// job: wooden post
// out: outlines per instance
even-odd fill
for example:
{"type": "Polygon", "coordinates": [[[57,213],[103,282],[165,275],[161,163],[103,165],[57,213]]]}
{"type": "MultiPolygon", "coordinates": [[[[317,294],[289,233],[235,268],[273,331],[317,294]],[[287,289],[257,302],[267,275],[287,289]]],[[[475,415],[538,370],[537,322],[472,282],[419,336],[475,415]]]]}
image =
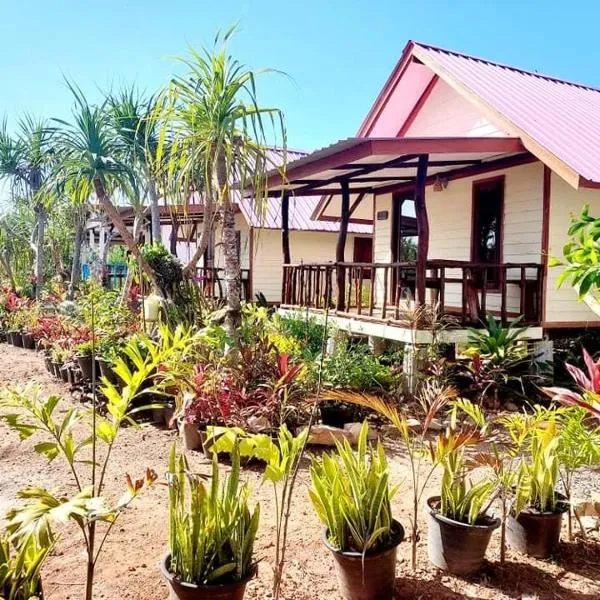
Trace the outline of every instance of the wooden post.
{"type": "Polygon", "coordinates": [[[350,214],[350,199],[349,184],[347,180],[342,180],[341,185],[342,198],[341,205],[341,215],[340,226],[336,248],[337,276],[337,282],[338,292],[336,310],[343,311],[345,307],[345,267],[341,265],[345,260],[345,247],[347,235],[348,225],[350,214]]]}
{"type": "Polygon", "coordinates": [[[281,234],[282,244],[283,264],[291,264],[289,236],[289,194],[284,194],[282,198],[281,208],[282,224],[281,234]]]}
{"type": "Polygon", "coordinates": [[[426,268],[428,255],[429,241],[429,226],[426,206],[425,201],[425,186],[427,174],[428,160],[428,155],[420,155],[418,161],[416,182],[414,194],[414,202],[418,231],[416,283],[417,299],[418,305],[425,305],[426,297],[426,268]]]}

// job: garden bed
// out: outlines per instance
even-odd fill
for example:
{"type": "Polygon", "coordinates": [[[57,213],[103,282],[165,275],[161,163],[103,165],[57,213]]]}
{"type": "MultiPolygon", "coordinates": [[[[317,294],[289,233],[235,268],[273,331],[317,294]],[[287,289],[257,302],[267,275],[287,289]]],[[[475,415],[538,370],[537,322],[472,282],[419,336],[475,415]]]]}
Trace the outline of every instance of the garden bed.
{"type": "MultiPolygon", "coordinates": [[[[439,573],[428,564],[425,534],[418,545],[420,569],[414,575],[410,569],[410,545],[405,542],[399,546],[396,598],[427,599],[492,598],[499,600],[517,598],[591,600],[600,597],[600,541],[596,533],[588,543],[563,543],[555,560],[545,561],[531,559],[508,552],[507,564],[502,570],[498,563],[498,534],[493,537],[487,556],[489,562],[477,576],[467,580],[439,573]]],[[[162,600],[168,595],[157,568],[167,537],[167,492],[162,486],[157,486],[143,495],[125,514],[99,563],[96,597],[106,600],[137,599],[162,600]]],[[[289,563],[284,576],[283,597],[296,600],[333,600],[339,598],[331,559],[320,540],[320,527],[307,498],[308,474],[304,464],[299,475],[299,485],[290,523],[289,563]]],[[[67,474],[58,461],[49,464],[33,452],[25,451],[17,436],[0,424],[0,509],[2,513],[13,503],[17,490],[29,483],[70,492],[67,474]]],[[[123,487],[123,473],[139,474],[147,467],[154,468],[161,477],[165,473],[170,442],[177,438],[174,432],[146,426],[142,430],[124,429],[110,469],[109,490],[117,494],[123,487]]],[[[76,530],[68,529],[47,565],[44,579],[46,600],[74,600],[82,597],[84,561],[76,530]]],[[[262,520],[257,543],[257,556],[262,559],[258,578],[249,583],[247,597],[253,600],[268,598],[272,579],[271,566],[274,552],[272,530],[274,526],[271,491],[268,486],[259,487],[260,473],[249,469],[244,474],[254,489],[253,496],[262,503],[262,520]]],[[[0,386],[36,382],[42,386],[45,393],[61,393],[68,398],[68,388],[46,373],[41,358],[30,351],[2,345],[2,364],[0,370],[0,386]]],[[[401,448],[392,440],[387,445],[392,481],[404,481],[409,473],[401,448]]],[[[409,493],[399,493],[393,501],[394,516],[408,525],[411,498],[409,493]]],[[[577,479],[589,490],[600,491],[600,473],[592,471],[577,479]]],[[[194,470],[208,474],[210,466],[200,453],[192,453],[190,461],[194,470]]],[[[431,480],[428,491],[435,492],[439,481],[431,480]]]]}

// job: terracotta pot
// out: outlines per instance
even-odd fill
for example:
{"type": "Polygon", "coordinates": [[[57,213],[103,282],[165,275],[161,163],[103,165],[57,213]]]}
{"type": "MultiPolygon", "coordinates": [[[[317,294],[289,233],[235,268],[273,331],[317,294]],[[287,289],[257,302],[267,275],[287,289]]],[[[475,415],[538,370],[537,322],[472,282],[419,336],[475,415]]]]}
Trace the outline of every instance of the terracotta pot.
{"type": "Polygon", "coordinates": [[[472,525],[456,521],[440,515],[436,508],[439,504],[440,496],[435,496],[428,499],[426,505],[428,524],[428,555],[431,563],[442,570],[458,575],[470,575],[481,568],[493,531],[500,526],[502,520],[489,516],[480,524],[472,525]]]}
{"type": "Polygon", "coordinates": [[[569,510],[568,504],[562,495],[556,506],[556,511],[541,513],[527,508],[517,516],[508,515],[506,523],[506,538],[509,546],[520,553],[537,558],[548,558],[557,549],[560,539],[560,534],[563,514],[569,510]]]}
{"type": "Polygon", "coordinates": [[[256,564],[253,568],[251,572],[245,579],[231,584],[206,586],[184,583],[177,580],[176,576],[169,571],[170,560],[170,556],[168,553],[160,562],[161,573],[169,589],[169,600],[242,600],[244,596],[246,586],[249,580],[256,576],[258,570],[256,564]]]}
{"type": "Polygon", "coordinates": [[[35,348],[35,340],[33,336],[31,334],[23,332],[21,335],[23,347],[30,350],[34,350],[35,348]]]}
{"type": "Polygon", "coordinates": [[[394,520],[390,547],[374,553],[368,553],[364,556],[357,552],[342,552],[331,545],[327,538],[327,530],[323,534],[323,543],[332,552],[340,593],[345,600],[391,600],[394,595],[397,547],[404,538],[404,530],[401,524],[394,520]]]}
{"type": "Polygon", "coordinates": [[[184,420],[180,418],[178,421],[178,428],[185,450],[199,450],[203,447],[201,434],[195,424],[188,423],[184,420]]]}

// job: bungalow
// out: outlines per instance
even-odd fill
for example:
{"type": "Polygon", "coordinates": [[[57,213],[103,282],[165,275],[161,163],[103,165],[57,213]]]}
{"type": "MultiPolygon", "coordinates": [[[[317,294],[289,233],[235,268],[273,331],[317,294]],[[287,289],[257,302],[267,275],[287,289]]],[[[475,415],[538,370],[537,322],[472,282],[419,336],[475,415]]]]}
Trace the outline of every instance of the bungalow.
{"type": "Polygon", "coordinates": [[[269,192],[286,203],[295,196],[319,198],[312,216],[319,220],[341,222],[334,263],[286,261],[284,268],[282,310],[307,309],[323,317],[325,309],[340,328],[359,334],[419,344],[432,340],[431,324],[415,316],[418,306],[438,306],[451,324],[442,333],[447,341],[464,341],[468,326],[477,326],[484,314],[494,314],[504,322],[522,315],[529,339],[541,340],[557,330],[600,326],[600,320],[567,286],[557,290],[556,281],[561,269],[547,267],[549,256],[561,254],[571,216],[589,203],[593,213],[600,214],[600,90],[428,45],[410,41],[355,136],[289,163],[285,176],[274,170],[269,175],[269,192]],[[345,248],[347,224],[358,217],[373,222],[373,261],[349,261],[345,248]],[[416,261],[405,254],[405,240],[412,239],[417,245],[416,261]],[[416,228],[405,227],[403,217],[415,217],[416,228]]]}
{"type": "MultiPolygon", "coordinates": [[[[270,304],[279,304],[281,300],[281,282],[283,274],[283,259],[281,250],[282,208],[281,198],[270,198],[267,206],[259,211],[253,199],[243,198],[239,200],[235,218],[239,257],[242,271],[242,294],[245,299],[251,299],[261,294],[270,304]]],[[[338,237],[339,222],[326,219],[314,220],[310,217],[315,211],[319,198],[312,196],[307,198],[297,197],[287,204],[288,216],[288,238],[293,250],[288,259],[302,263],[325,262],[333,256],[338,237]]],[[[171,248],[184,264],[194,255],[203,217],[202,205],[192,199],[187,206],[161,206],[161,241],[166,247],[171,248]]],[[[214,235],[214,243],[199,263],[198,270],[203,279],[205,292],[220,298],[224,296],[224,258],[222,250],[220,229],[217,225],[214,235]]],[[[372,221],[354,217],[348,223],[348,244],[351,249],[353,260],[359,262],[372,262],[372,221]]],[[[96,255],[102,254],[102,249],[106,243],[117,245],[123,242],[113,228],[97,217],[88,219],[88,235],[90,246],[97,249],[96,255]]],[[[134,218],[132,208],[123,207],[121,211],[125,222],[129,227],[133,227],[134,218]]],[[[152,243],[149,215],[141,232],[146,242],[152,243]]],[[[414,226],[414,219],[406,218],[405,227],[414,226]]],[[[288,151],[292,157],[305,156],[305,153],[288,151]]],[[[124,276],[120,270],[114,274],[120,280],[124,276]]]]}

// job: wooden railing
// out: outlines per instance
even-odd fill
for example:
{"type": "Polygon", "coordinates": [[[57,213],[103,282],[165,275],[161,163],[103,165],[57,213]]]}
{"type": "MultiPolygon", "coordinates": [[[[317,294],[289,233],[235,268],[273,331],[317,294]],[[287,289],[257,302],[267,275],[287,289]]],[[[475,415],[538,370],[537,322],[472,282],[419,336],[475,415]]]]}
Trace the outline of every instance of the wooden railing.
{"type": "MultiPolygon", "coordinates": [[[[218,299],[223,299],[226,297],[225,272],[224,268],[215,268],[201,267],[197,269],[197,280],[205,295],[211,297],[218,299]]],[[[242,300],[250,300],[250,273],[249,269],[241,269],[242,284],[241,289],[241,296],[242,300]]]]}
{"type": "MultiPolygon", "coordinates": [[[[318,309],[337,309],[337,313],[346,313],[381,320],[407,321],[407,313],[415,310],[416,262],[374,263],[345,263],[332,263],[286,264],[283,271],[282,306],[318,309]],[[344,281],[343,291],[338,290],[337,281],[344,281]],[[340,279],[340,269],[344,274],[340,279]]],[[[494,314],[504,323],[520,315],[527,324],[539,324],[541,320],[543,274],[542,265],[535,263],[513,263],[489,264],[448,260],[429,260],[426,267],[427,304],[436,305],[442,313],[452,315],[460,325],[477,325],[486,314],[494,314]]]]}

